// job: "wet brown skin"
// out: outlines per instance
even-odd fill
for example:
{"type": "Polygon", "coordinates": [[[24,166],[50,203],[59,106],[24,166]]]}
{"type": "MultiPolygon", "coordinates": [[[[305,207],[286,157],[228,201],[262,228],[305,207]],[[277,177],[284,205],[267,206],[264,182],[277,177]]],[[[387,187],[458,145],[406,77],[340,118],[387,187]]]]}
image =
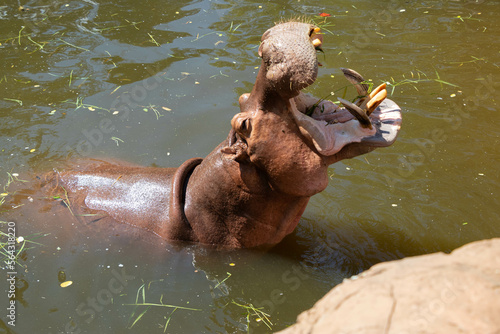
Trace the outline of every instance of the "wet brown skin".
{"type": "Polygon", "coordinates": [[[304,23],[290,22],[273,27],[263,35],[259,53],[263,59],[252,93],[240,96],[240,112],[232,118],[230,135],[204,159],[190,159],[177,169],[121,166],[104,162],[85,162],[81,167],[59,173],[60,183],[68,193],[73,211],[82,213],[97,212],[109,219],[94,219],[99,223],[123,223],[151,231],[165,240],[193,242],[224,248],[265,247],[275,245],[294,230],[311,196],[324,190],[328,183],[327,167],[335,162],[369,152],[377,146],[387,146],[391,143],[369,141],[349,144],[336,153],[328,156],[318,152],[309,134],[301,129],[291,110],[295,105],[292,99],[301,94],[300,90],[314,82],[317,74],[317,62],[314,50],[321,38],[314,26],[304,23]],[[293,41],[295,51],[289,52],[288,41],[293,41]],[[308,49],[303,53],[296,51],[301,48],[308,49]]]}

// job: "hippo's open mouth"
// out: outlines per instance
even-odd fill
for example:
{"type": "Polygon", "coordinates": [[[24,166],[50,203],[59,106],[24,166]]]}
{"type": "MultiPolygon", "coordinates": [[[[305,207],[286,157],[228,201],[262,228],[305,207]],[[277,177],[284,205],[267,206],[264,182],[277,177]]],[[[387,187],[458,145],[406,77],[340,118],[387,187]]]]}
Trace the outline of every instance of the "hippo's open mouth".
{"type": "MultiPolygon", "coordinates": [[[[337,153],[346,145],[350,143],[359,142],[371,147],[381,147],[390,146],[396,139],[402,123],[400,108],[392,101],[386,98],[385,85],[383,84],[369,94],[358,89],[359,98],[354,104],[340,98],[343,108],[328,100],[319,101],[314,97],[301,93],[292,100],[292,111],[302,133],[311,139],[319,153],[323,155],[332,155],[337,153]],[[373,99],[377,100],[370,103],[373,99]]],[[[343,68],[344,72],[354,72],[343,68]]]]}
{"type": "MultiPolygon", "coordinates": [[[[367,146],[378,147],[390,146],[395,140],[400,129],[402,121],[400,109],[393,101],[386,99],[387,93],[385,83],[368,92],[369,87],[361,75],[352,69],[342,69],[345,76],[356,88],[358,95],[355,101],[351,102],[338,98],[341,103],[342,107],[328,100],[319,100],[309,95],[301,93],[291,100],[292,110],[301,131],[305,136],[311,139],[319,153],[327,156],[335,154],[348,144],[358,142],[367,146]]],[[[322,40],[318,39],[310,39],[315,49],[321,49],[322,40]]],[[[317,28],[313,31],[318,32],[317,28]]]]}
{"type": "Polygon", "coordinates": [[[227,152],[242,152],[248,147],[245,139],[252,132],[247,125],[248,114],[242,111],[261,109],[267,112],[275,108],[291,113],[303,137],[314,145],[318,153],[324,156],[333,156],[350,143],[356,143],[368,147],[382,147],[391,145],[396,139],[401,123],[401,115],[399,107],[393,102],[386,99],[387,93],[385,83],[370,91],[369,86],[360,74],[351,69],[342,69],[345,76],[356,89],[358,96],[352,102],[339,98],[340,106],[330,101],[319,99],[303,93],[302,90],[315,82],[318,71],[317,51],[321,49],[323,41],[321,29],[312,24],[299,22],[285,22],[268,29],[262,36],[259,52],[262,62],[255,84],[250,94],[244,94],[239,98],[241,112],[232,119],[233,134],[229,138],[229,147],[224,149],[227,152]]]}

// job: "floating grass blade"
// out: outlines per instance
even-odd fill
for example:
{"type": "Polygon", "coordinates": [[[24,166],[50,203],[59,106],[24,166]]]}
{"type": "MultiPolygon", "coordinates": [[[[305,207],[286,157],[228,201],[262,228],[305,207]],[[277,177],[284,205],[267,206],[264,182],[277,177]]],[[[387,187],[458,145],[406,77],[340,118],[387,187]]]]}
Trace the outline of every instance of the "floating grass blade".
{"type": "Polygon", "coordinates": [[[166,304],[148,303],[136,303],[132,304],[123,304],[121,305],[132,306],[153,306],[158,307],[175,308],[185,310],[198,311],[202,311],[202,309],[198,309],[186,307],[175,305],[166,304]]]}
{"type": "MultiPolygon", "coordinates": [[[[149,309],[151,307],[147,307],[143,312],[139,314],[132,324],[130,325],[129,329],[131,329],[144,315],[149,309]]],[[[134,316],[135,312],[135,311],[133,312],[129,320],[134,316]]]]}
{"type": "Polygon", "coordinates": [[[136,295],[135,303],[131,304],[123,304],[121,305],[134,306],[136,307],[129,318],[129,323],[133,318],[134,320],[130,326],[129,329],[136,325],[138,321],[142,318],[151,307],[164,307],[173,309],[170,313],[165,324],[164,329],[164,333],[170,322],[173,313],[178,310],[203,311],[200,309],[192,308],[175,305],[165,304],[163,302],[163,294],[160,298],[160,303],[152,303],[146,302],[146,289],[149,289],[150,285],[156,281],[152,281],[147,284],[143,283],[138,289],[136,295]],[[136,316],[137,309],[142,306],[146,306],[146,309],[136,316]],[[141,300],[142,298],[142,302],[138,302],[141,300]]]}
{"type": "Polygon", "coordinates": [[[4,98],[4,100],[15,102],[18,103],[21,107],[23,104],[23,102],[21,100],[8,98],[4,98]]]}
{"type": "Polygon", "coordinates": [[[152,43],[153,43],[157,46],[161,46],[154,38],[149,32],[148,35],[150,38],[152,43]]]}
{"type": "MultiPolygon", "coordinates": [[[[43,244],[33,241],[41,237],[47,236],[49,234],[35,233],[36,234],[29,235],[24,237],[22,243],[20,247],[16,247],[16,250],[14,256],[14,260],[19,266],[23,265],[18,261],[23,251],[33,249],[27,244],[31,244],[43,246],[43,244]]],[[[0,260],[6,264],[11,261],[7,260],[10,259],[12,254],[7,252],[6,248],[8,245],[8,241],[2,241],[3,238],[8,239],[8,234],[4,232],[0,231],[0,260]]],[[[8,224],[4,221],[0,221],[0,224],[8,224]]]]}
{"type": "Polygon", "coordinates": [[[214,288],[215,289],[218,287],[228,279],[231,277],[231,273],[227,272],[228,276],[217,284],[214,288]]]}
{"type": "Polygon", "coordinates": [[[246,318],[247,320],[247,331],[249,334],[250,330],[250,315],[252,315],[256,316],[256,319],[260,319],[271,331],[272,329],[272,325],[273,325],[269,318],[270,315],[261,310],[263,308],[255,308],[251,303],[247,305],[240,304],[232,300],[232,303],[246,310],[247,314],[246,318]]]}
{"type": "Polygon", "coordinates": [[[439,79],[433,79],[433,81],[437,81],[436,82],[451,86],[454,87],[459,88],[461,87],[455,84],[450,83],[439,79]]]}
{"type": "Polygon", "coordinates": [[[22,26],[20,30],[19,29],[18,38],[18,44],[21,45],[21,39],[22,31],[24,30],[25,26],[22,26]]]}
{"type": "Polygon", "coordinates": [[[119,146],[119,142],[123,142],[121,143],[125,142],[121,139],[117,137],[111,137],[112,140],[116,142],[114,143],[118,144],[116,145],[119,146]]]}
{"type": "Polygon", "coordinates": [[[145,283],[143,284],[138,288],[136,296],[136,302],[134,303],[138,304],[140,291],[142,290],[143,302],[144,304],[145,300],[145,283]]]}
{"type": "MultiPolygon", "coordinates": [[[[30,41],[38,47],[39,49],[40,50],[44,48],[44,45],[42,45],[36,42],[29,36],[27,36],[28,40],[30,41]]],[[[36,51],[38,51],[37,49],[36,51]]]]}
{"type": "Polygon", "coordinates": [[[241,23],[239,24],[233,28],[234,23],[232,20],[229,28],[228,31],[228,32],[232,33],[236,32],[236,30],[243,24],[241,23]]]}
{"type": "Polygon", "coordinates": [[[438,82],[443,90],[443,85],[446,85],[457,88],[460,88],[460,86],[446,81],[442,80],[439,74],[436,69],[435,72],[436,78],[430,78],[423,72],[417,69],[418,79],[410,79],[406,78],[400,81],[396,81],[395,79],[391,77],[391,82],[386,80],[386,84],[391,87],[391,95],[394,95],[395,88],[404,85],[411,85],[414,89],[418,91],[416,84],[428,82],[438,82]]]}
{"type": "Polygon", "coordinates": [[[68,45],[77,49],[82,49],[80,50],[89,51],[89,52],[91,51],[82,47],[77,46],[66,41],[60,38],[58,40],[68,45]]]}
{"type": "Polygon", "coordinates": [[[170,314],[168,318],[167,319],[166,323],[164,327],[164,331],[163,332],[165,333],[169,324],[170,321],[173,314],[178,308],[175,308],[170,314]]]}

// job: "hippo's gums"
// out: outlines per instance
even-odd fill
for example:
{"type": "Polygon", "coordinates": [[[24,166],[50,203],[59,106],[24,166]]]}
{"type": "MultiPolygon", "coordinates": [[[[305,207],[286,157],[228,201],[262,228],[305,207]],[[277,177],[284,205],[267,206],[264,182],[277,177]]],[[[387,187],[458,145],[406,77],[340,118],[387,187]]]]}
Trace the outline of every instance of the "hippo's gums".
{"type": "Polygon", "coordinates": [[[59,173],[60,181],[68,193],[73,212],[97,212],[114,221],[131,225],[148,230],[165,239],[200,243],[224,248],[263,247],[277,244],[295,228],[311,196],[324,190],[328,183],[327,166],[343,159],[350,158],[369,152],[376,148],[391,145],[395,140],[401,124],[400,108],[393,102],[386,99],[385,85],[379,86],[369,94],[361,76],[352,70],[343,69],[345,75],[356,86],[359,96],[353,103],[340,99],[342,108],[331,102],[302,94],[301,90],[313,83],[317,77],[318,63],[315,51],[321,47],[322,39],[319,28],[307,23],[289,22],[276,25],[263,34],[259,52],[262,62],[252,92],[239,97],[240,111],[231,121],[232,128],[227,138],[204,159],[190,159],[177,168],[128,167],[103,162],[59,173]]]}

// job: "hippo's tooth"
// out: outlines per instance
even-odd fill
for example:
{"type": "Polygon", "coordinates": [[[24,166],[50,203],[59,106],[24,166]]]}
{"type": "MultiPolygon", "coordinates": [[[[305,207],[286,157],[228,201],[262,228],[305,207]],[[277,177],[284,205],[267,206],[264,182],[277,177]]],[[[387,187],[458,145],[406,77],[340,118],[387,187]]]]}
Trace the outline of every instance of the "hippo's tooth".
{"type": "Polygon", "coordinates": [[[317,38],[313,40],[312,43],[314,47],[320,47],[322,44],[321,40],[318,38],[317,38]]]}
{"type": "Polygon", "coordinates": [[[337,98],[344,106],[359,122],[362,127],[372,129],[372,125],[370,120],[365,112],[360,108],[356,105],[352,103],[341,98],[337,98]]]}
{"type": "Polygon", "coordinates": [[[387,96],[387,92],[384,88],[374,95],[374,97],[369,100],[366,105],[366,114],[369,115],[376,109],[379,105],[387,96]]]}
{"type": "Polygon", "coordinates": [[[309,34],[310,40],[316,50],[322,51],[321,47],[322,45],[322,37],[321,30],[319,27],[315,27],[309,34]]]}
{"type": "Polygon", "coordinates": [[[387,83],[384,83],[380,85],[373,90],[369,95],[370,98],[373,98],[376,94],[382,90],[385,90],[387,85],[385,84],[387,83]]]}
{"type": "MultiPolygon", "coordinates": [[[[369,110],[366,109],[368,109],[367,105],[369,101],[375,97],[381,91],[386,89],[386,83],[383,83],[377,87],[366,97],[359,99],[356,103],[362,110],[366,110],[367,115],[369,116],[373,111],[376,107],[369,110]]],[[[374,101],[371,103],[373,104],[376,102],[374,101]]],[[[384,98],[387,96],[387,91],[386,94],[384,98]]],[[[377,105],[378,106],[379,102],[377,105]]]]}
{"type": "Polygon", "coordinates": [[[341,68],[342,71],[344,75],[349,82],[354,85],[357,91],[359,96],[363,96],[367,95],[369,86],[366,84],[361,83],[365,81],[363,77],[357,72],[351,69],[343,68],[341,68]]]}

